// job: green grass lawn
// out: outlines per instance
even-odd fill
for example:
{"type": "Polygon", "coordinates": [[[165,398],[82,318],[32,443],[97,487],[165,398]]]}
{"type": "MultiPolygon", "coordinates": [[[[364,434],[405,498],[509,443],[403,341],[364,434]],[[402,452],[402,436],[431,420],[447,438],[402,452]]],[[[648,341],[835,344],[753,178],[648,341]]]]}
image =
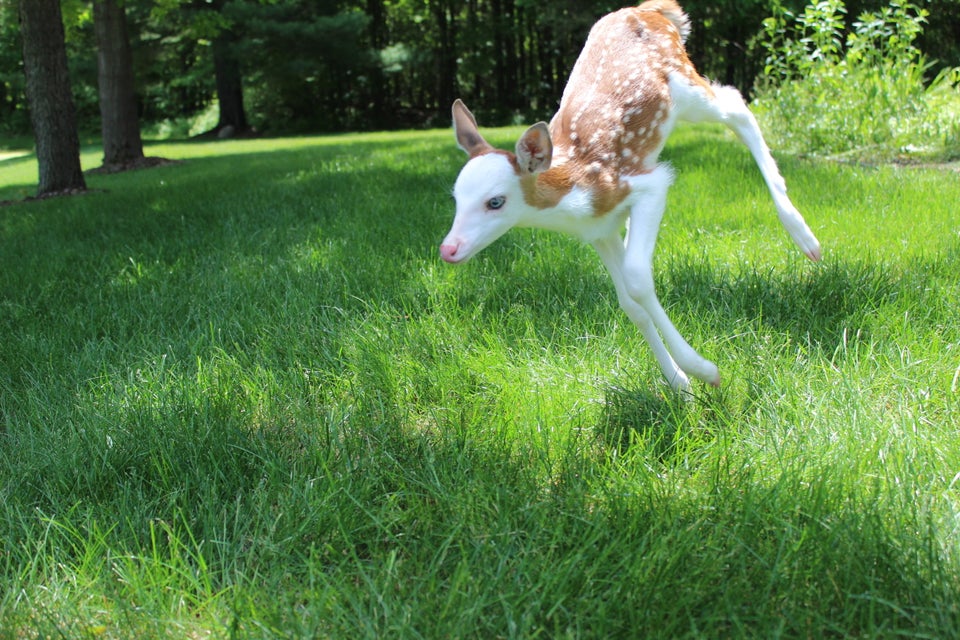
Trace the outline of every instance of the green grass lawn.
{"type": "MultiPolygon", "coordinates": [[[[515,230],[465,266],[443,265],[436,249],[453,216],[450,188],[464,159],[450,131],[158,145],[147,152],[185,162],[145,171],[88,178],[91,194],[0,206],[0,638],[404,638],[959,637],[960,626],[960,180],[950,171],[845,166],[780,158],[790,193],[824,246],[824,263],[812,265],[791,245],[747,151],[721,130],[681,129],[663,154],[678,170],[656,258],[660,298],[682,333],[722,370],[721,389],[696,384],[692,403],[672,397],[640,335],[617,307],[614,290],[592,250],[562,236],[515,230]]],[[[23,156],[0,161],[0,201],[34,193],[36,162],[23,156]]],[[[495,131],[489,139],[511,147],[519,129],[495,131]]],[[[100,150],[87,149],[83,166],[96,167],[100,150]]]]}

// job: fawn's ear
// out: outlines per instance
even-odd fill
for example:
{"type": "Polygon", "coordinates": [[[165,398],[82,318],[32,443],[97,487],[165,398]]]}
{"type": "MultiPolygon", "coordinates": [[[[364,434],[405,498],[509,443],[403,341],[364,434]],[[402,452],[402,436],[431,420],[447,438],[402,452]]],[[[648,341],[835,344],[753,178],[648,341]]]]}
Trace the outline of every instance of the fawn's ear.
{"type": "Polygon", "coordinates": [[[516,157],[522,173],[537,173],[547,170],[550,166],[552,158],[552,144],[547,123],[540,122],[527,129],[516,144],[516,157]]]}
{"type": "Polygon", "coordinates": [[[457,99],[453,104],[452,109],[454,130],[458,146],[472,158],[493,148],[481,135],[478,130],[476,119],[461,100],[457,99]]]}

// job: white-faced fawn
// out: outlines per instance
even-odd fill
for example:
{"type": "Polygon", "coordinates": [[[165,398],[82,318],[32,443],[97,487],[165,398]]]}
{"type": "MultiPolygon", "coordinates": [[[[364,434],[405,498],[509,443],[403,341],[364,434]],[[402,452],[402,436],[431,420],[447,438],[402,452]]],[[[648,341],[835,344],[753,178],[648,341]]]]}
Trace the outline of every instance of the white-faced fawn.
{"type": "Polygon", "coordinates": [[[684,339],[667,316],[656,295],[652,268],[654,247],[673,175],[669,166],[658,163],[658,157],[677,120],[719,122],[730,128],[751,151],[774,201],[781,222],[802,251],[813,261],[821,260],[820,244],[786,194],[786,187],[755,120],[737,89],[708,83],[694,68],[682,45],[689,31],[689,20],[674,0],[651,0],[636,7],[622,9],[600,19],[592,29],[568,81],[559,108],[549,125],[542,122],[531,126],[516,143],[515,153],[495,149],[480,135],[475,118],[459,99],[452,106],[456,142],[470,157],[455,183],[456,212],[452,227],[440,246],[441,257],[449,263],[465,262],[514,226],[544,228],[568,233],[595,247],[612,277],[621,307],[640,329],[672,389],[689,391],[689,375],[716,386],[721,382],[716,365],[700,355],[684,339]]]}

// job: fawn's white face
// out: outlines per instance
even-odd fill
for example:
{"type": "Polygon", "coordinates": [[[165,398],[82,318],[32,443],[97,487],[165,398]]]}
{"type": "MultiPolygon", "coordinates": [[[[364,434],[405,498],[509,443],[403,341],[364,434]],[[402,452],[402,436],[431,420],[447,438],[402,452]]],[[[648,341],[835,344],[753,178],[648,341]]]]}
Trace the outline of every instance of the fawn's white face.
{"type": "Polygon", "coordinates": [[[492,243],[518,223],[527,207],[524,203],[518,175],[508,156],[502,153],[492,152],[471,158],[463,168],[455,184],[453,193],[456,203],[456,213],[451,229],[441,244],[440,250],[441,256],[447,262],[456,263],[465,261],[492,243]]]}
{"type": "Polygon", "coordinates": [[[517,142],[515,155],[494,149],[479,133],[475,118],[459,99],[451,107],[457,144],[469,157],[454,186],[456,213],[452,227],[440,246],[441,257],[448,262],[455,263],[465,261],[496,240],[531,212],[531,207],[524,202],[520,178],[544,171],[551,165],[552,145],[547,125],[541,122],[530,127],[517,142]]]}

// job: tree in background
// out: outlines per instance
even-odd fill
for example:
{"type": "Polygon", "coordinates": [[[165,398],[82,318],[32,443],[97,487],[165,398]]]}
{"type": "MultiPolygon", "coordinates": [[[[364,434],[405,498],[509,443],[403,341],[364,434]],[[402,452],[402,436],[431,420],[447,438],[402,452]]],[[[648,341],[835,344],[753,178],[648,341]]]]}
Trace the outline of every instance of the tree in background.
{"type": "Polygon", "coordinates": [[[19,13],[22,33],[24,70],[26,79],[25,89],[30,109],[30,117],[35,136],[39,171],[38,196],[86,190],[86,186],[79,159],[79,140],[76,115],[69,79],[62,18],[59,0],[21,0],[19,13]]]}
{"type": "Polygon", "coordinates": [[[93,4],[94,25],[98,49],[98,80],[103,150],[103,165],[106,170],[114,171],[141,165],[144,160],[143,146],[140,132],[134,83],[133,65],[124,9],[116,0],[95,0],[93,4]]]}
{"type": "MultiPolygon", "coordinates": [[[[232,0],[156,0],[146,15],[144,29],[162,43],[172,37],[177,40],[178,48],[183,46],[185,40],[202,43],[201,49],[190,52],[196,56],[205,48],[212,61],[213,81],[212,85],[218,107],[218,121],[209,133],[230,136],[246,132],[249,128],[244,101],[243,61],[238,50],[242,26],[237,24],[226,15],[227,9],[233,4],[232,0]]],[[[187,59],[180,61],[190,65],[199,61],[187,59]]],[[[188,69],[180,69],[188,76],[193,76],[188,69]]]]}
{"type": "MultiPolygon", "coordinates": [[[[248,131],[249,126],[244,105],[243,80],[240,55],[237,49],[239,38],[235,25],[227,18],[219,23],[220,27],[213,37],[212,48],[216,85],[217,100],[219,105],[219,119],[215,129],[218,135],[229,136],[248,131]]],[[[217,0],[211,4],[211,8],[221,14],[230,0],[217,0]]]]}
{"type": "Polygon", "coordinates": [[[235,46],[244,67],[250,108],[259,115],[259,127],[266,130],[340,130],[350,128],[369,128],[368,120],[377,100],[383,98],[379,87],[373,86],[377,61],[366,37],[371,19],[362,11],[345,7],[335,1],[278,0],[266,3],[255,0],[233,0],[225,7],[224,14],[240,37],[235,46]]]}

